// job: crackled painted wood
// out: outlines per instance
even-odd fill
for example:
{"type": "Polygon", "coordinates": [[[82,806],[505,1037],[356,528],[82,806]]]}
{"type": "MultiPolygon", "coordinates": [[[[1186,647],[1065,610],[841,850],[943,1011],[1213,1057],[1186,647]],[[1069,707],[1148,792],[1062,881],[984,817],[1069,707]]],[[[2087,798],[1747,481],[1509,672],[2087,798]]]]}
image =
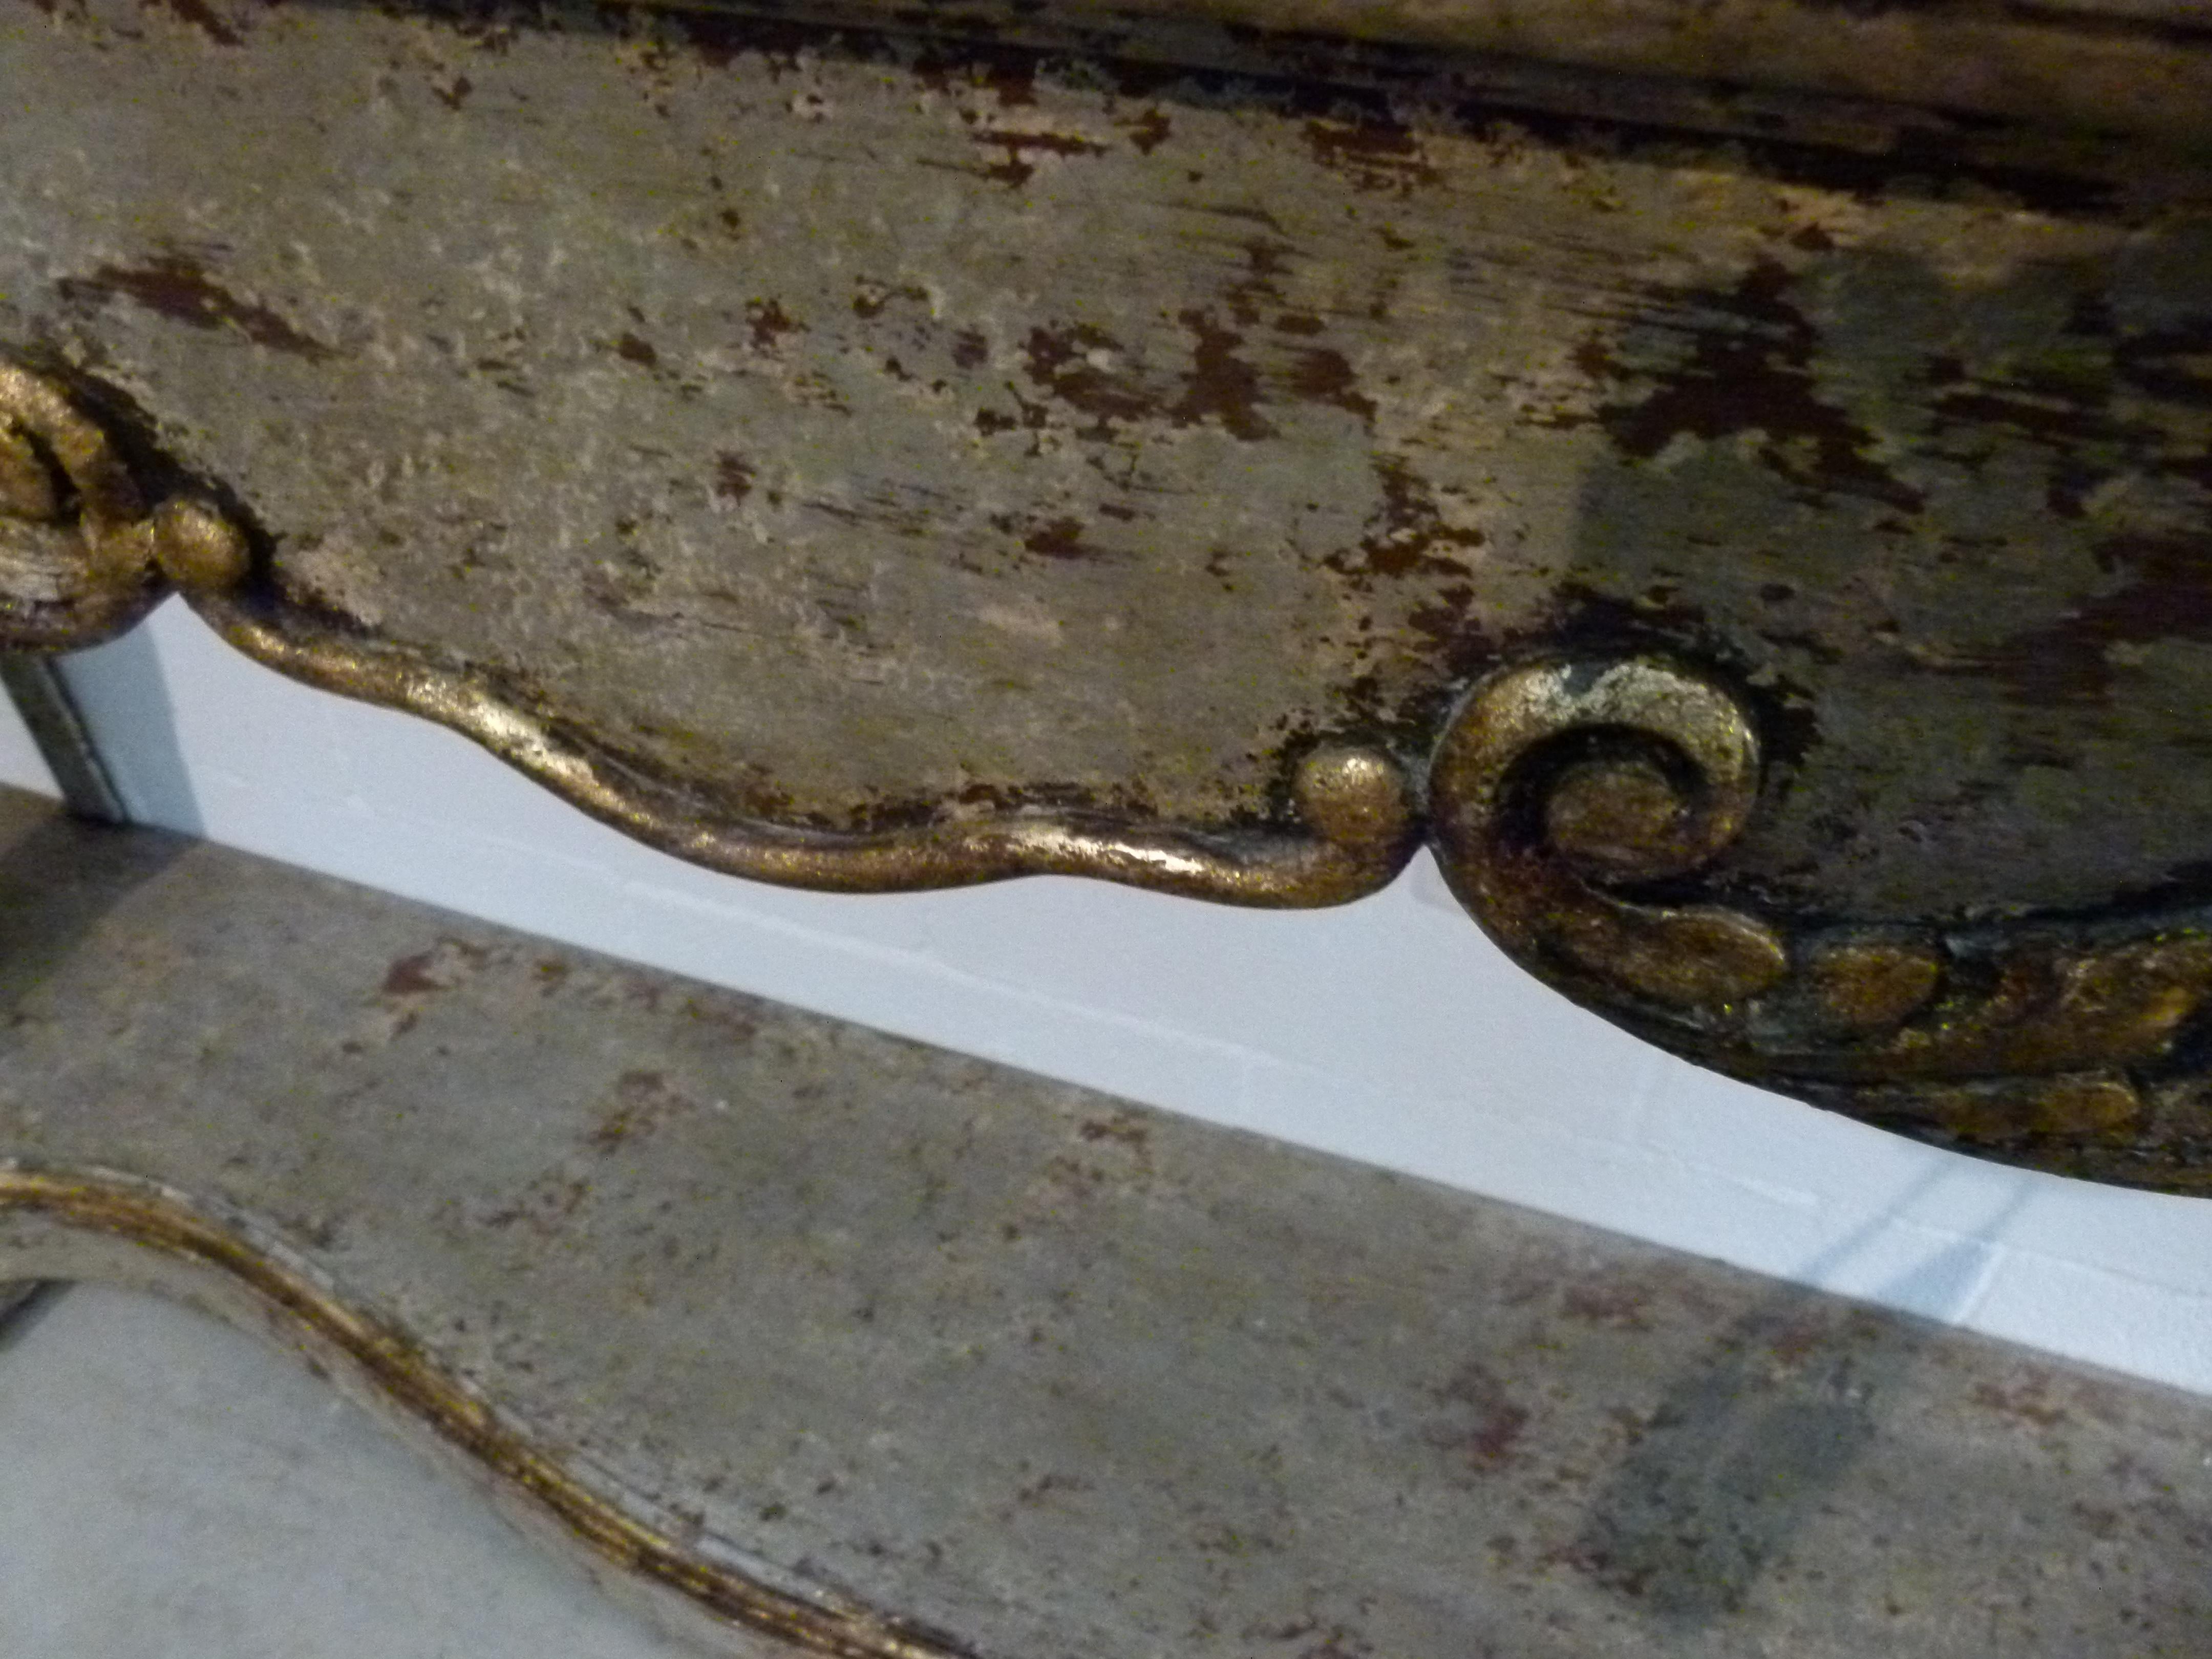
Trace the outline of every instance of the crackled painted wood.
{"type": "Polygon", "coordinates": [[[1947,1145],[2096,1178],[2195,1192],[2212,1178],[2212,1130],[2197,1036],[2212,973],[2203,905],[2212,799],[2200,714],[2212,702],[2212,125],[2187,98],[2142,112],[2212,62],[2191,21],[2004,23],[2021,40],[2121,42],[2166,66],[2124,98],[2081,64],[2081,107],[2016,108],[2026,68],[1852,100],[1808,70],[1788,96],[1641,78],[1230,34],[1071,35],[1065,49],[704,11],[170,8],[98,0],[9,12],[0,220],[1,640],[62,649],[111,634],[173,586],[245,652],[307,680],[444,720],[630,833],[732,874],[854,890],[1081,872],[1232,902],[1311,906],[1371,892],[1425,839],[1475,917],[1534,972],[1638,1031],[1706,1063],[1947,1145]]]}

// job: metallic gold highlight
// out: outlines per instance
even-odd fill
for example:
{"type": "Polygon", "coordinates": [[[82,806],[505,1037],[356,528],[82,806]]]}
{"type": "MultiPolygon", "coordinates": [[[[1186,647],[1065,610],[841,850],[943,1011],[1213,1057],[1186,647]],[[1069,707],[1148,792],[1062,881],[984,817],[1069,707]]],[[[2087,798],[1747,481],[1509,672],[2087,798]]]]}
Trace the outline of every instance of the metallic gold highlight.
{"type": "Polygon", "coordinates": [[[165,500],[149,511],[144,494],[106,430],[58,380],[0,359],[0,649],[58,651],[82,648],[125,630],[162,596],[166,581],[189,590],[221,590],[238,585],[248,574],[251,556],[244,532],[210,502],[184,496],[165,500]]]}
{"type": "Polygon", "coordinates": [[[40,650],[68,649],[96,643],[132,625],[161,595],[152,536],[137,488],[102,427],[81,410],[57,381],[0,360],[0,647],[40,650]]]}
{"type": "Polygon", "coordinates": [[[1431,828],[1445,877],[1484,927],[1522,963],[1608,1016],[1702,1063],[1921,1136],[2048,1169],[2185,1191],[2205,1186],[2189,1133],[2163,1143],[2143,1089],[2172,1065],[2181,1036],[2212,1000],[2212,932],[2191,912],[2093,924],[2008,923],[1955,929],[1828,927],[1790,934],[1775,921],[1723,907],[1649,902],[1618,890],[1699,872],[1721,856],[1749,822],[1761,781],[1757,734],[1744,704],[1706,675],[1656,658],[1536,663],[1504,671],[1477,687],[1442,740],[1431,775],[1431,828]]]}
{"type": "Polygon", "coordinates": [[[821,1604],[788,1594],[687,1551],[586,1485],[502,1419],[497,1409],[440,1370],[396,1327],[344,1303],[272,1250],[257,1247],[240,1229],[210,1219],[179,1195],[114,1173],[41,1170],[0,1164],[0,1212],[40,1216],[69,1226],[119,1238],[228,1276],[297,1333],[341,1354],[367,1382],[501,1484],[538,1504],[580,1544],[618,1568],[679,1594],[722,1620],[836,1659],[963,1659],[957,1650],[902,1629],[897,1621],[855,1607],[821,1604]]]}
{"type": "MultiPolygon", "coordinates": [[[[852,894],[950,887],[1038,873],[1094,878],[1212,902],[1304,908],[1359,899],[1389,883],[1427,832],[1448,883],[1480,923],[1516,960],[1580,1001],[1693,1060],[1906,1130],[2057,1169],[2131,1133],[2149,1147],[2159,1114],[2143,1103],[2212,999],[2212,924],[2196,909],[2086,921],[1814,927],[1687,897],[1688,879],[1712,873],[1750,824],[1764,787],[1761,741],[1748,700],[1707,671],[1656,655],[1545,659],[1505,666],[1476,685],[1444,729],[1428,770],[1425,814],[1403,766],[1382,747],[1334,744],[1303,755],[1289,778],[1295,829],[1215,830],[1042,811],[866,833],[830,833],[713,812],[695,795],[641,774],[487,670],[432,659],[289,600],[257,575],[248,533],[211,500],[185,493],[151,501],[115,438],[62,382],[0,359],[0,648],[75,649],[122,630],[173,586],[239,651],[324,690],[423,716],[457,731],[621,833],[710,870],[779,884],[852,894]]],[[[2117,1177],[2150,1185],[2200,1184],[2186,1148],[2117,1177]]]]}
{"type": "Polygon", "coordinates": [[[1023,815],[871,834],[833,835],[753,822],[702,822],[696,805],[611,768],[477,678],[432,666],[392,647],[353,636],[291,611],[280,616],[250,597],[204,586],[186,595],[203,617],[237,649],[267,665],[323,690],[422,715],[461,732],[604,823],[658,849],[722,872],[784,885],[855,893],[951,887],[1037,873],[1091,877],[1216,902],[1267,908],[1308,908],[1345,902],[1384,887],[1413,854],[1419,827],[1409,787],[1397,763],[1378,750],[1322,749],[1307,757],[1295,776],[1293,795],[1310,834],[1206,834],[1169,829],[1105,828],[1058,815],[1023,815]]]}
{"type": "Polygon", "coordinates": [[[1744,710],[1717,684],[1656,658],[1602,663],[1549,662],[1508,670],[1480,685],[1443,738],[1431,774],[1431,816],[1440,864],[1455,892],[1506,950],[1551,975],[1681,1010],[1720,1010],[1766,991],[1788,972],[1788,957],[1779,937],[1763,922],[1726,908],[1637,903],[1610,890],[1615,884],[1684,875],[1707,864],[1739,835],[1758,796],[1759,745],[1744,710]]]}
{"type": "MultiPolygon", "coordinates": [[[[1856,941],[1848,934],[1810,942],[1791,990],[1741,1030],[1730,1066],[1785,1086],[1836,1081],[1861,1085],[2068,1077],[2156,1064],[2169,1057],[2184,1028],[2212,997],[2212,937],[2198,924],[2152,920],[2127,933],[2081,935],[2029,927],[1916,944],[1856,941]]],[[[2082,1115],[2072,1109],[2055,1115],[2036,1109],[2047,1133],[2082,1115]]]]}
{"type": "Polygon", "coordinates": [[[175,497],[163,502],[153,515],[151,525],[154,556],[161,571],[176,586],[187,591],[218,592],[234,587],[246,580],[251,567],[250,552],[243,533],[209,502],[189,497],[175,497]]]}

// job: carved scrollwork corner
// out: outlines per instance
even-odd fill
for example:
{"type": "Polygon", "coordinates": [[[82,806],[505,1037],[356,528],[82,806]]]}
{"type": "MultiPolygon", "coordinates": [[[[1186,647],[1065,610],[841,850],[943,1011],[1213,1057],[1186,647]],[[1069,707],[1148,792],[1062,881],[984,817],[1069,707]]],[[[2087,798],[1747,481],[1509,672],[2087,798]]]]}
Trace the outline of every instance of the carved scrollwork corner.
{"type": "Polygon", "coordinates": [[[1720,861],[1759,806],[1761,750],[1752,708],[1714,677],[1656,657],[1546,662],[1505,671],[1476,687],[1441,742],[1431,775],[1431,827],[1445,878],[1482,926],[1517,961],[1577,1000],[1692,1060],[1921,1138],[2065,1172],[2185,1191],[2212,1188],[2212,1140],[2198,1112],[2167,1110],[2194,1073],[2189,1039],[2212,991],[2212,928],[2189,908],[2077,921],[2035,918],[1908,927],[1798,920],[1689,901],[1677,890],[1720,861]]]}
{"type": "Polygon", "coordinates": [[[143,469],[134,467],[117,433],[63,379],[0,358],[0,646],[20,650],[65,652],[96,644],[133,626],[171,586],[201,592],[228,587],[243,580],[251,562],[246,534],[217,505],[192,493],[167,494],[156,499],[143,469]]]}
{"type": "Polygon", "coordinates": [[[836,830],[715,807],[696,785],[660,778],[502,676],[319,610],[257,562],[244,516],[102,407],[57,377],[0,363],[0,646],[67,651],[112,636],[175,589],[231,644],[259,662],[328,691],[422,715],[463,733],[619,831],[712,870],[783,884],[853,893],[947,887],[1042,872],[1091,877],[1213,902],[1289,908],[1346,902],[1387,885],[1425,838],[1454,893],[1509,956],[1578,1002],[1692,1060],[1922,1138],[2038,1166],[2172,1190],[2212,1190],[2212,1116],[2198,1099],[2195,1030],[2212,988],[2212,925],[2188,906],[2069,915],[1858,921],[1767,902],[1730,862],[1776,794],[1759,705],[1724,674],[1661,653],[1550,656],[1503,666],[1473,686],[1434,743],[1422,798],[1416,766],[1378,741],[1277,750],[1286,807],[1271,825],[1219,826],[1133,814],[1017,806],[975,816],[949,812],[882,830],[836,830]]]}
{"type": "Polygon", "coordinates": [[[1507,951],[1570,990],[1649,1004],[1692,1021],[1717,1018],[1775,984],[1789,969],[1785,949],[1775,932],[1753,918],[1717,907],[1638,902],[1621,890],[1698,872],[1737,836],[1755,803],[1760,775],[1759,744],[1745,710],[1717,684],[1653,658],[1608,662],[1553,661],[1509,670],[1479,685],[1442,739],[1431,774],[1431,817],[1441,866],[1454,891],[1507,951]]]}

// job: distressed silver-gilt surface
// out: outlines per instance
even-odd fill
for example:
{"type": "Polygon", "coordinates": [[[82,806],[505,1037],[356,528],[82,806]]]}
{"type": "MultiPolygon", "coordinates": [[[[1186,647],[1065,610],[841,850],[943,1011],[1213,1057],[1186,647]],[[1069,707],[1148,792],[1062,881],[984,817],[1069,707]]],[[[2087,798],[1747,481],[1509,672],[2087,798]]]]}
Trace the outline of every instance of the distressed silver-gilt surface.
{"type": "Polygon", "coordinates": [[[813,1649],[878,1659],[1201,1659],[1863,1658],[2176,1659],[2203,1651],[2212,1525],[2212,1407],[1462,1196],[496,930],[203,845],[78,827],[12,793],[0,805],[0,1273],[108,1278],[181,1292],[292,1347],[461,1463],[547,1538],[625,1560],[657,1608],[720,1651],[763,1656],[790,1650],[707,1611],[706,1585],[817,1608],[813,1649]],[[638,1558],[609,1514],[653,1529],[665,1553],[638,1558]],[[602,1507],[553,1510],[572,1487],[602,1507]]]}
{"type": "Polygon", "coordinates": [[[1731,672],[1769,732],[1761,808],[1710,883],[1723,896],[1874,924],[2195,892],[2212,810],[2198,720],[2212,678],[2197,563],[2211,511],[2207,188],[2198,164],[1859,105],[1748,112],[1771,143],[1572,120],[1440,74],[1360,89],[708,15],[12,3],[7,28],[0,330],[131,398],[177,463],[222,486],[267,538],[254,603],[464,668],[702,818],[854,830],[1048,807],[1207,830],[1287,822],[1296,759],[1324,739],[1375,747],[1414,773],[1471,678],[1533,651],[1667,647],[1731,672]]]}

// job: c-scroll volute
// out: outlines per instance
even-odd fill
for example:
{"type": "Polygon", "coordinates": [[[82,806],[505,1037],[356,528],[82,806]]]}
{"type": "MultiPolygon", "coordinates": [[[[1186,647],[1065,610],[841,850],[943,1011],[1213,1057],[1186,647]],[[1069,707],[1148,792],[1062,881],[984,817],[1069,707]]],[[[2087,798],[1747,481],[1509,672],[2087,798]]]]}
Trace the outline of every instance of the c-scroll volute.
{"type": "Polygon", "coordinates": [[[228,588],[244,578],[250,563],[246,537],[221,509],[192,495],[173,495],[154,504],[107,427],[60,380],[0,360],[0,648],[56,652],[89,647],[130,628],[173,585],[189,589],[228,588]]]}

